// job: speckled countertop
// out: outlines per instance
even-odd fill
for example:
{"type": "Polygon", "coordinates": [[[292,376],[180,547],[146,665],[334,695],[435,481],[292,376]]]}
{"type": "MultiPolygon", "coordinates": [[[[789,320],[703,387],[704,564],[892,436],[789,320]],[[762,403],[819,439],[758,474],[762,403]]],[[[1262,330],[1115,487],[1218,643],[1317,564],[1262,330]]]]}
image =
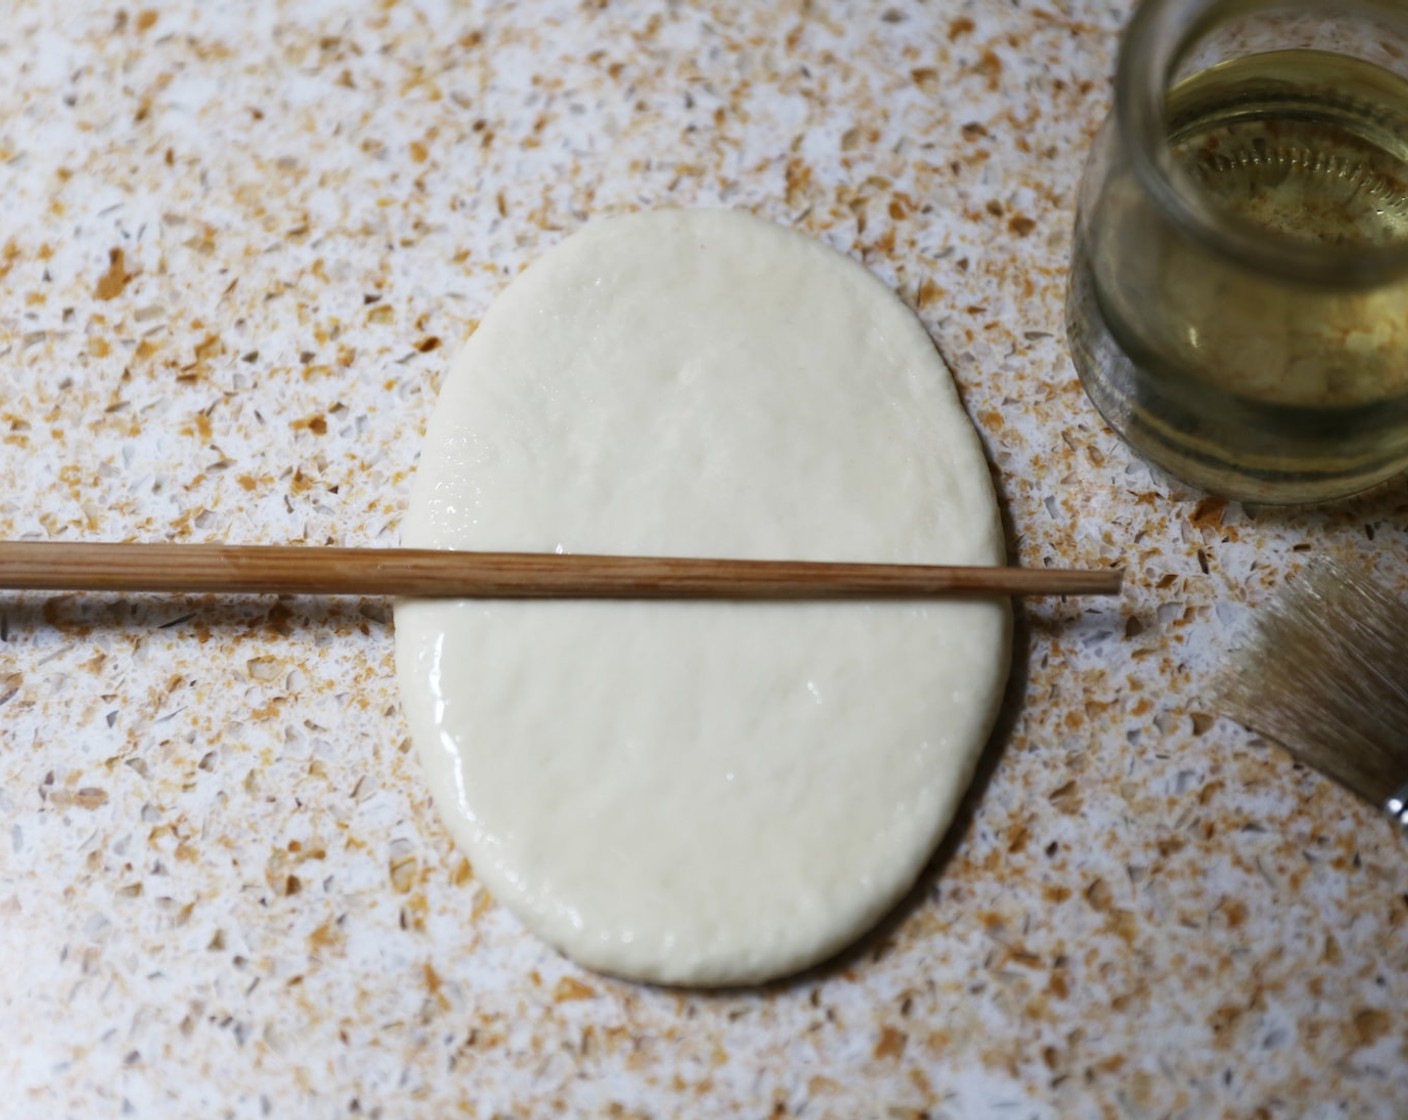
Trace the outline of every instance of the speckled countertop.
{"type": "Polygon", "coordinates": [[[431,812],[397,703],[388,603],[0,596],[0,1078],[5,1116],[527,1116],[1395,1118],[1408,1114],[1408,849],[1372,811],[1209,713],[1206,693],[1230,632],[1309,552],[1374,552],[1385,575],[1407,583],[1408,489],[1402,482],[1328,512],[1256,510],[1204,500],[1150,475],[1101,424],[1077,387],[1062,340],[1061,299],[1075,181],[1106,97],[1122,3],[1089,0],[738,4],[181,3],[137,9],[23,5],[0,28],[0,531],[11,537],[393,544],[421,433],[449,356],[514,271],[591,216],[656,205],[730,204],[801,228],[861,258],[915,306],[948,359],[1000,475],[1021,562],[1125,563],[1131,583],[1122,603],[1036,603],[1024,615],[1007,717],[958,826],[908,904],[855,952],[812,975],[763,991],[700,995],[605,981],[556,958],[489,900],[431,812]]]}

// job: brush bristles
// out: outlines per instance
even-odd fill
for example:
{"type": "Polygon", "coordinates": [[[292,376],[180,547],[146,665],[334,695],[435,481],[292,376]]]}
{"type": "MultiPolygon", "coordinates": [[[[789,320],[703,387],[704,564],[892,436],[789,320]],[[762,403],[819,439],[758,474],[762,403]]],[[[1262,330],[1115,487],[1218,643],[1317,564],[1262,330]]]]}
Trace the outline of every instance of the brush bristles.
{"type": "Polygon", "coordinates": [[[1222,697],[1225,712],[1251,729],[1279,742],[1297,757],[1382,809],[1408,782],[1408,607],[1363,575],[1333,561],[1317,561],[1282,590],[1257,621],[1254,639],[1238,656],[1232,678],[1222,697]]]}

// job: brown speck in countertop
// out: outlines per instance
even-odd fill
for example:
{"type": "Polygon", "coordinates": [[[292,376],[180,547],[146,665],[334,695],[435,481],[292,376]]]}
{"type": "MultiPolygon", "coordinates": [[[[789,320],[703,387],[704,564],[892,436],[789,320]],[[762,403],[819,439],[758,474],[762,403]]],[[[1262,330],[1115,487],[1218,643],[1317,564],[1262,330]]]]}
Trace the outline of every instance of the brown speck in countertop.
{"type": "Polygon", "coordinates": [[[463,886],[473,880],[473,868],[468,859],[460,856],[455,862],[450,875],[451,881],[455,886],[463,886]]]}
{"type": "Polygon", "coordinates": [[[996,53],[990,49],[983,49],[976,67],[986,80],[987,88],[991,91],[997,90],[1004,70],[1002,61],[996,53]]]}
{"type": "Polygon", "coordinates": [[[394,889],[399,893],[404,894],[409,892],[416,881],[419,865],[417,858],[413,856],[405,856],[397,859],[393,859],[390,865],[390,876],[394,889]]]}
{"type": "MultiPolygon", "coordinates": [[[[296,430],[305,429],[319,436],[326,435],[328,430],[327,422],[324,416],[319,413],[311,416],[292,421],[290,426],[296,430]]],[[[299,474],[295,479],[307,485],[308,480],[299,474]]]]}
{"type": "Polygon", "coordinates": [[[906,1033],[889,1026],[885,1026],[881,1028],[880,1036],[873,1049],[873,1056],[877,1059],[898,1059],[904,1054],[908,1041],[908,1037],[906,1033]]]}
{"type": "Polygon", "coordinates": [[[124,249],[117,247],[109,250],[109,264],[107,269],[98,279],[93,295],[100,300],[111,300],[121,295],[130,281],[134,278],[135,274],[126,271],[124,249]]]}
{"type": "Polygon", "coordinates": [[[1229,504],[1226,499],[1214,497],[1207,497],[1200,500],[1189,517],[1190,523],[1196,527],[1207,529],[1215,529],[1221,526],[1229,504]]]}
{"type": "Polygon", "coordinates": [[[1391,1028],[1392,1021],[1388,1011],[1376,1008],[1362,1008],[1355,1012],[1352,1019],[1354,1043],[1356,1047],[1372,1046],[1387,1035],[1391,1028]]]}
{"type": "Polygon", "coordinates": [[[572,977],[568,976],[561,978],[553,987],[553,1000],[557,1003],[562,1003],[596,998],[598,993],[595,988],[572,977]]]}

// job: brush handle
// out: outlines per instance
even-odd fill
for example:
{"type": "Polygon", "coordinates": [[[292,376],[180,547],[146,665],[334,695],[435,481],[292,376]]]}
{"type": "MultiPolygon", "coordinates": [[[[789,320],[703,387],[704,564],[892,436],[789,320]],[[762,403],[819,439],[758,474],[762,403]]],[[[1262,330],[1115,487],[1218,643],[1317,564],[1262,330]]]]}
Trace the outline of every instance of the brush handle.
{"type": "Polygon", "coordinates": [[[924,597],[946,595],[1114,595],[1121,589],[1120,571],[670,558],[407,549],[10,541],[0,543],[0,588],[15,590],[289,594],[485,598],[803,599],[924,597]]]}

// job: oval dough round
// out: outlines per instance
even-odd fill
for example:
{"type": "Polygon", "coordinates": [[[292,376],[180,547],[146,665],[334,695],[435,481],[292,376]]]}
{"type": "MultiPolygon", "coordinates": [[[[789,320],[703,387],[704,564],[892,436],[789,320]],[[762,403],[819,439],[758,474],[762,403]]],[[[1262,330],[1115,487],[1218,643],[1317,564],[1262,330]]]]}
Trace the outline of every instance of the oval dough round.
{"type": "MultiPolygon", "coordinates": [[[[542,937],[585,966],[633,978],[686,985],[751,983],[798,970],[836,952],[871,927],[911,886],[950,821],[994,720],[1009,661],[1007,605],[995,601],[809,604],[419,601],[396,606],[396,655],[404,705],[437,808],[492,894],[542,937]]],[[[427,434],[403,534],[408,546],[663,555],[1000,564],[1005,555],[988,467],[944,365],[917,319],[862,266],[813,240],[758,219],[727,211],[660,211],[600,221],[569,238],[512,281],[452,365],[427,434]]]]}

